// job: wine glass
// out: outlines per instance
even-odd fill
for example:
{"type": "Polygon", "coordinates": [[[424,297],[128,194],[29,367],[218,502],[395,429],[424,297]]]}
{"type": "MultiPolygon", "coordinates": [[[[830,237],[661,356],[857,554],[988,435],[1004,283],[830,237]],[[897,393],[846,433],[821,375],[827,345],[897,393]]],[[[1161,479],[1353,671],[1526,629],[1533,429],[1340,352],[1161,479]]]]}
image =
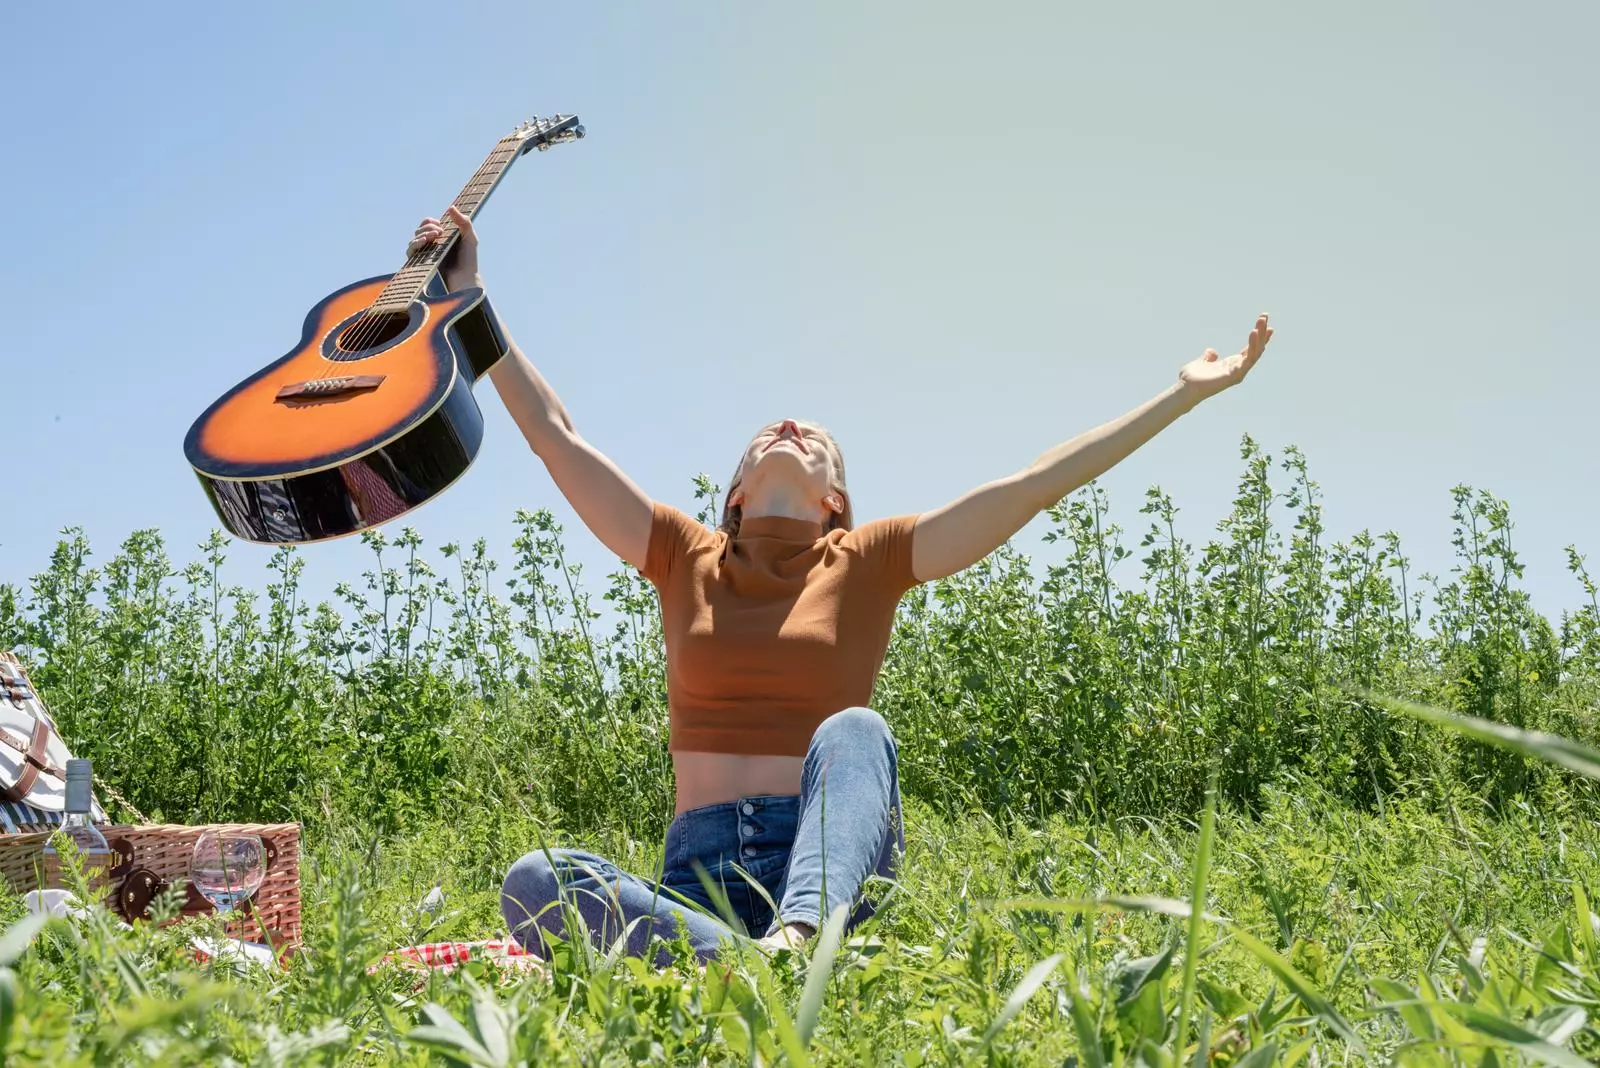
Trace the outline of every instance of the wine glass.
{"type": "Polygon", "coordinates": [[[226,925],[228,913],[239,904],[254,895],[264,879],[266,868],[266,853],[261,839],[254,835],[220,832],[204,832],[196,841],[190,864],[191,878],[197,890],[214,906],[226,925]]]}

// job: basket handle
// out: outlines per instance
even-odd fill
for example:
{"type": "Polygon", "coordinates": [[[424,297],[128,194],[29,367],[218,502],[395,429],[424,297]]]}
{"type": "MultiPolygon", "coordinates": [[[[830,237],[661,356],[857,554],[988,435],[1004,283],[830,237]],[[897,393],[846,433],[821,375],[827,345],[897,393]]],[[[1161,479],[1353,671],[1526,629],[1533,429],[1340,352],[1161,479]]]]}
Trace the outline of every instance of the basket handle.
{"type": "MultiPolygon", "coordinates": [[[[18,656],[13,652],[0,650],[0,695],[20,708],[25,700],[35,701],[43,714],[36,719],[31,738],[25,744],[6,731],[0,730],[0,743],[14,750],[24,758],[17,784],[3,792],[13,801],[26,804],[26,798],[41,773],[65,781],[65,770],[50,763],[46,755],[46,747],[54,729],[53,723],[18,656]]],[[[97,788],[136,817],[139,824],[151,822],[137,808],[97,774],[93,779],[97,788]]]]}
{"type": "Polygon", "coordinates": [[[133,814],[139,824],[149,824],[150,820],[146,817],[130,802],[119,792],[98,775],[94,776],[95,785],[109,798],[133,814]]]}
{"type": "Polygon", "coordinates": [[[31,736],[26,743],[20,742],[8,731],[0,730],[0,743],[12,749],[22,757],[21,771],[16,782],[4,790],[5,797],[15,802],[25,803],[29,793],[33,788],[42,772],[65,781],[66,775],[64,769],[57,767],[48,760],[47,751],[52,735],[51,727],[48,721],[41,717],[34,720],[31,736]]]}

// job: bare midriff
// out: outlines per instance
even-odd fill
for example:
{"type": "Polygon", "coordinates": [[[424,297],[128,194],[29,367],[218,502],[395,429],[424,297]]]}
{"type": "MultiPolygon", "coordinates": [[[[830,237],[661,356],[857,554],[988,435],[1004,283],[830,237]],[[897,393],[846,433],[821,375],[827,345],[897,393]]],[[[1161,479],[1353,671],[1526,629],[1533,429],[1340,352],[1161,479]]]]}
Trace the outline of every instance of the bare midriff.
{"type": "Polygon", "coordinates": [[[681,751],[673,754],[677,792],[676,813],[755,796],[799,794],[804,757],[733,754],[681,751]]]}
{"type": "Polygon", "coordinates": [[[659,592],[667,665],[670,751],[675,764],[677,813],[756,796],[793,796],[800,792],[804,759],[816,730],[830,715],[869,704],[889,641],[899,600],[916,582],[910,562],[915,515],[875,520],[849,530],[825,530],[821,522],[780,516],[744,517],[735,535],[711,530],[676,508],[655,504],[650,544],[642,574],[659,592]]]}

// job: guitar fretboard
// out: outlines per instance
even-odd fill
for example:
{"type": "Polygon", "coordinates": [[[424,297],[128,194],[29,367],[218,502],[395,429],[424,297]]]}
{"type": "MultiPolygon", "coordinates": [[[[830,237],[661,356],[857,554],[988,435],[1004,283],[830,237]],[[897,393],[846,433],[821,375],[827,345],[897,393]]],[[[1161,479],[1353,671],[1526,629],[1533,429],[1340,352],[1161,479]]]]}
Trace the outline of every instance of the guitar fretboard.
{"type": "MultiPolygon", "coordinates": [[[[448,219],[443,219],[445,235],[437,242],[409,255],[403,267],[395,273],[370,310],[375,313],[405,313],[422,292],[457,240],[458,230],[448,219]]],[[[517,157],[522,143],[518,138],[506,138],[499,143],[451,203],[469,219],[474,217],[517,157]]]]}

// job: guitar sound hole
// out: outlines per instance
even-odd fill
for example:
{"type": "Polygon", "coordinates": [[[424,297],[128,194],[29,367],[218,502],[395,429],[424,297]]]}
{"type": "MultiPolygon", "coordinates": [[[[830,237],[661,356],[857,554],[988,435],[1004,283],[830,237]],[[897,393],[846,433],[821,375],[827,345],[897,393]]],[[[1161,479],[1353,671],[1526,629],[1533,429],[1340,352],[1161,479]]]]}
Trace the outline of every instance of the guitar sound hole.
{"type": "Polygon", "coordinates": [[[341,354],[358,354],[382,346],[395,339],[405,332],[410,323],[410,315],[395,313],[359,316],[340,333],[337,340],[337,348],[341,354]]]}

